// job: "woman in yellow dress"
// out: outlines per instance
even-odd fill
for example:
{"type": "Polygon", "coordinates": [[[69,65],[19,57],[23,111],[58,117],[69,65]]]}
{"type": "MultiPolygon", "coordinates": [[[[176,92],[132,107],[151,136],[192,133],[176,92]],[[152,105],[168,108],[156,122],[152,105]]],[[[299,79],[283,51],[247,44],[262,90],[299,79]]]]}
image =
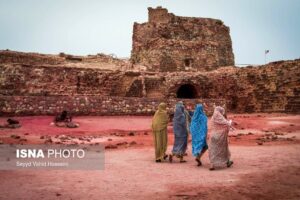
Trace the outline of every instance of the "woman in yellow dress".
{"type": "Polygon", "coordinates": [[[160,103],[158,107],[158,110],[156,111],[152,121],[152,129],[154,141],[155,152],[155,156],[156,162],[161,162],[161,161],[166,159],[168,156],[166,155],[168,138],[167,133],[167,127],[169,120],[168,113],[167,115],[166,107],[167,107],[165,103],[160,103]]]}

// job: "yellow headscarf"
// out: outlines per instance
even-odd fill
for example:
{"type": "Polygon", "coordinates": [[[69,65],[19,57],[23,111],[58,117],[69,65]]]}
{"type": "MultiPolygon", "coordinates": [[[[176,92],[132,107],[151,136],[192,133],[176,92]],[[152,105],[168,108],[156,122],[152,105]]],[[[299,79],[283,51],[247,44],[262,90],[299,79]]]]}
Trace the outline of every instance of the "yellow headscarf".
{"type": "Polygon", "coordinates": [[[159,131],[165,129],[167,126],[169,119],[166,109],[167,105],[164,103],[160,103],[158,107],[158,110],[156,111],[152,121],[152,129],[156,131],[159,131]]]}

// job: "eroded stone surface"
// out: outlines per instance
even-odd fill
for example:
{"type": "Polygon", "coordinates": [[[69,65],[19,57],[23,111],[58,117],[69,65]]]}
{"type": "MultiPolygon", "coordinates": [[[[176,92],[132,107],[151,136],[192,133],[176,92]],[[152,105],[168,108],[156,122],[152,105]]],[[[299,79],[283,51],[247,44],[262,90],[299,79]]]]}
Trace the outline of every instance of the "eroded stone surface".
{"type": "Polygon", "coordinates": [[[180,17],[168,12],[168,10],[160,7],[156,8],[148,8],[149,14],[149,19],[147,23],[143,23],[141,24],[135,23],[133,29],[133,41],[131,58],[132,62],[144,65],[148,67],[148,70],[159,71],[189,71],[191,70],[204,71],[216,69],[220,66],[227,66],[234,65],[234,57],[233,53],[229,27],[225,26],[221,20],[207,18],[185,17],[180,17]]]}

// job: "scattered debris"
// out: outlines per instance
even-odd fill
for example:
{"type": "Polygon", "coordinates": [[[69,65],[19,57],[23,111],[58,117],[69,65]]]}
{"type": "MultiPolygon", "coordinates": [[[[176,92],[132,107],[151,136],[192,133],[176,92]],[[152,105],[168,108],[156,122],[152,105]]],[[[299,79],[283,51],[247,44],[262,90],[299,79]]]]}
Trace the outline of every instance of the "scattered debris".
{"type": "Polygon", "coordinates": [[[16,139],[20,139],[21,137],[17,135],[14,135],[14,134],[9,137],[16,139]]]}
{"type": "Polygon", "coordinates": [[[70,122],[66,124],[66,127],[71,128],[78,128],[79,126],[79,124],[78,123],[70,122]]]}
{"type": "Polygon", "coordinates": [[[272,138],[270,139],[274,140],[278,139],[278,136],[276,135],[272,135],[272,138]]]}
{"type": "Polygon", "coordinates": [[[115,149],[119,147],[117,145],[109,144],[110,145],[106,145],[105,148],[106,149],[115,149]]]}
{"type": "Polygon", "coordinates": [[[44,141],[45,144],[49,143],[53,143],[52,139],[50,138],[44,141]]]}
{"type": "Polygon", "coordinates": [[[58,139],[63,140],[69,140],[68,136],[64,135],[62,135],[58,137],[60,138],[58,139]]]}
{"type": "Polygon", "coordinates": [[[127,145],[129,143],[127,142],[122,142],[115,144],[118,146],[123,145],[127,145]]]}
{"type": "Polygon", "coordinates": [[[132,136],[136,135],[135,134],[134,132],[131,132],[127,135],[132,136]]]}
{"type": "Polygon", "coordinates": [[[285,135],[283,133],[275,132],[275,135],[285,135]]]}

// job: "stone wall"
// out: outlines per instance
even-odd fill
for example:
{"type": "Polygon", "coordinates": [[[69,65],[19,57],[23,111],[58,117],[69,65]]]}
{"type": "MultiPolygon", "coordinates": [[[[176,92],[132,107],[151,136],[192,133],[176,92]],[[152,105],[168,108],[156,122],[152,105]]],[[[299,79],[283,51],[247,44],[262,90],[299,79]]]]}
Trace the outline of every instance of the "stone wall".
{"type": "Polygon", "coordinates": [[[236,112],[241,113],[246,112],[250,113],[255,112],[285,112],[300,113],[300,60],[295,60],[293,61],[284,61],[276,62],[263,66],[253,67],[251,66],[242,68],[236,67],[228,67],[205,73],[185,73],[183,77],[180,73],[167,76],[166,78],[170,97],[175,97],[178,90],[183,84],[188,84],[194,87],[196,91],[195,98],[222,98],[226,99],[228,109],[232,112],[236,112]]]}
{"type": "Polygon", "coordinates": [[[216,70],[205,72],[164,72],[158,73],[150,72],[128,71],[116,71],[96,69],[76,68],[57,66],[32,66],[16,64],[0,64],[0,95],[5,96],[43,96],[41,97],[66,95],[73,96],[82,96],[97,95],[101,98],[106,96],[109,97],[128,97],[158,99],[177,98],[225,99],[229,110],[233,112],[241,113],[246,112],[286,112],[299,113],[300,107],[300,60],[270,63],[266,66],[238,68],[240,67],[224,67],[216,70]],[[178,96],[183,92],[185,96],[178,96]]]}
{"type": "Polygon", "coordinates": [[[29,53],[12,51],[8,50],[0,50],[0,64],[19,64],[25,66],[58,66],[76,68],[74,67],[85,68],[93,68],[111,70],[129,69],[132,68],[132,64],[127,60],[123,59],[119,59],[111,55],[106,55],[102,53],[99,53],[95,55],[81,56],[77,56],[69,54],[61,53],[57,55],[51,54],[29,53]]]}
{"type": "Polygon", "coordinates": [[[30,53],[18,52],[6,50],[4,51],[0,51],[0,62],[1,64],[8,63],[20,63],[26,65],[34,65],[38,64],[49,65],[55,65],[63,63],[65,59],[62,57],[52,55],[48,55],[35,53],[30,53]]]}
{"type": "Polygon", "coordinates": [[[232,49],[232,44],[229,32],[229,27],[225,26],[221,20],[205,18],[183,17],[176,16],[165,9],[160,7],[156,8],[157,9],[148,8],[149,14],[149,22],[140,24],[134,23],[132,40],[133,40],[131,59],[132,62],[144,65],[148,67],[148,70],[157,71],[184,71],[197,70],[203,71],[216,69],[220,66],[225,66],[234,65],[234,57],[232,49]]]}
{"type": "MultiPolygon", "coordinates": [[[[178,100],[176,99],[163,99],[141,98],[111,97],[101,97],[96,95],[74,96],[0,96],[0,116],[30,115],[56,115],[64,110],[68,110],[74,115],[153,115],[157,108],[160,102],[167,102],[167,109],[170,114],[173,113],[175,105],[178,100]]],[[[197,103],[205,103],[209,107],[206,111],[208,115],[212,114],[214,105],[225,105],[225,101],[220,99],[183,99],[182,101],[187,105],[194,107],[197,103]]]]}
{"type": "Polygon", "coordinates": [[[117,71],[106,71],[95,69],[76,68],[64,67],[46,67],[22,65],[17,64],[15,65],[0,65],[0,94],[5,95],[41,95],[45,96],[50,95],[60,95],[87,94],[109,95],[114,92],[118,94],[120,90],[114,91],[115,86],[125,73],[115,72],[117,71]]]}

